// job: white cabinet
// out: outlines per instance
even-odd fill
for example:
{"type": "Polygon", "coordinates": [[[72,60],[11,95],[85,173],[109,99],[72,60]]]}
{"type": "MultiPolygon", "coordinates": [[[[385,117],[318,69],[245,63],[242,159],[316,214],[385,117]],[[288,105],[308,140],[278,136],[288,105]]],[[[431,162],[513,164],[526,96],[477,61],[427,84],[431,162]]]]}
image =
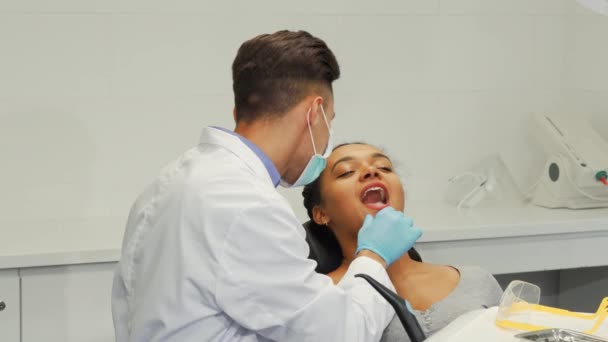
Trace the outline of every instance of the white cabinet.
{"type": "Polygon", "coordinates": [[[20,342],[20,299],[19,278],[17,270],[0,270],[0,340],[10,342],[20,342]]]}
{"type": "Polygon", "coordinates": [[[113,272],[116,263],[101,263],[95,264],[71,265],[25,269],[21,270],[22,296],[22,342],[109,342],[114,341],[114,334],[111,315],[111,291],[113,272]]]}

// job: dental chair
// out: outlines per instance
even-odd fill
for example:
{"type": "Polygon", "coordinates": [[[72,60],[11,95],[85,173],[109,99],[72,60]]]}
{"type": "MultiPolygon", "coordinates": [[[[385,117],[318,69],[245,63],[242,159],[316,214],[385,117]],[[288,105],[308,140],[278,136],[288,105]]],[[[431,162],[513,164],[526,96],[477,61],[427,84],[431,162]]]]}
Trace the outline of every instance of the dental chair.
{"type": "MultiPolygon", "coordinates": [[[[310,248],[309,259],[317,261],[317,266],[315,270],[319,273],[326,274],[338,268],[342,261],[343,256],[338,242],[332,231],[311,221],[307,221],[303,225],[306,232],[306,240],[310,248]]],[[[354,276],[363,278],[387,300],[395,310],[396,314],[403,325],[411,341],[412,342],[420,342],[425,340],[425,336],[416,318],[406,307],[405,300],[394,292],[384,286],[368,275],[364,274],[358,274],[354,276]]],[[[413,247],[408,253],[413,260],[423,261],[418,253],[413,247]]]]}

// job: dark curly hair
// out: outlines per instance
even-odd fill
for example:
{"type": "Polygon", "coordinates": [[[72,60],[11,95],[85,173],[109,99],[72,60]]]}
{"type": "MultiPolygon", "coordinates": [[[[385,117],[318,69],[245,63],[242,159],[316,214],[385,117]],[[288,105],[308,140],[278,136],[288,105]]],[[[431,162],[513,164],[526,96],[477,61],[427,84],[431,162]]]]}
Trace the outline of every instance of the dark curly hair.
{"type": "MultiPolygon", "coordinates": [[[[310,219],[305,225],[307,232],[307,240],[311,246],[311,253],[310,258],[315,259],[318,263],[317,272],[324,273],[328,273],[338,268],[343,258],[342,250],[333,231],[329,229],[324,225],[317,224],[313,218],[313,208],[322,203],[321,190],[321,176],[313,182],[304,187],[302,193],[304,206],[310,219]]],[[[422,261],[420,254],[413,248],[408,251],[409,256],[416,261],[422,261]]],[[[350,142],[341,144],[336,146],[333,151],[343,146],[356,144],[374,146],[369,144],[361,142],[350,142]]]]}

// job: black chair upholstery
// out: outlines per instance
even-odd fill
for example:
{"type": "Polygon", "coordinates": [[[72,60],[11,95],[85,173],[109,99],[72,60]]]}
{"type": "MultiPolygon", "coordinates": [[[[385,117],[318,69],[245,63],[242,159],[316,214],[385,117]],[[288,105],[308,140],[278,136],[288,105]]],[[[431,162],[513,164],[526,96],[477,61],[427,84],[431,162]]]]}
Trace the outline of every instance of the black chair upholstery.
{"type": "MultiPolygon", "coordinates": [[[[311,221],[307,221],[303,225],[306,232],[306,240],[309,246],[310,251],[309,258],[317,262],[316,272],[326,274],[338,268],[342,262],[343,256],[340,246],[335,236],[332,231],[311,221]]],[[[413,247],[408,253],[413,260],[422,261],[422,260],[418,252],[413,247]]]]}
{"type": "Polygon", "coordinates": [[[317,263],[316,272],[326,274],[338,268],[342,261],[343,257],[341,249],[335,236],[332,231],[316,224],[312,221],[308,221],[303,224],[303,226],[306,231],[306,240],[309,246],[310,252],[308,258],[316,261],[317,263]]]}

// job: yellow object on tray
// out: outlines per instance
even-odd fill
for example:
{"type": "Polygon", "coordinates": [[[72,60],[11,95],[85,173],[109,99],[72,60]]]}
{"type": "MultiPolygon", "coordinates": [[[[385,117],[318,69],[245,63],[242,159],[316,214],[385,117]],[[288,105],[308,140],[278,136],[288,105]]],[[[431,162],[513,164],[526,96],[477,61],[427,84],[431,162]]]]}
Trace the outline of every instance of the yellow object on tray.
{"type": "Polygon", "coordinates": [[[555,328],[568,329],[601,336],[608,337],[608,322],[604,324],[605,319],[608,315],[608,297],[603,299],[595,313],[580,313],[552,307],[540,305],[540,288],[536,285],[521,281],[512,281],[503,294],[499,307],[495,322],[499,327],[527,331],[534,331],[555,328]]]}

